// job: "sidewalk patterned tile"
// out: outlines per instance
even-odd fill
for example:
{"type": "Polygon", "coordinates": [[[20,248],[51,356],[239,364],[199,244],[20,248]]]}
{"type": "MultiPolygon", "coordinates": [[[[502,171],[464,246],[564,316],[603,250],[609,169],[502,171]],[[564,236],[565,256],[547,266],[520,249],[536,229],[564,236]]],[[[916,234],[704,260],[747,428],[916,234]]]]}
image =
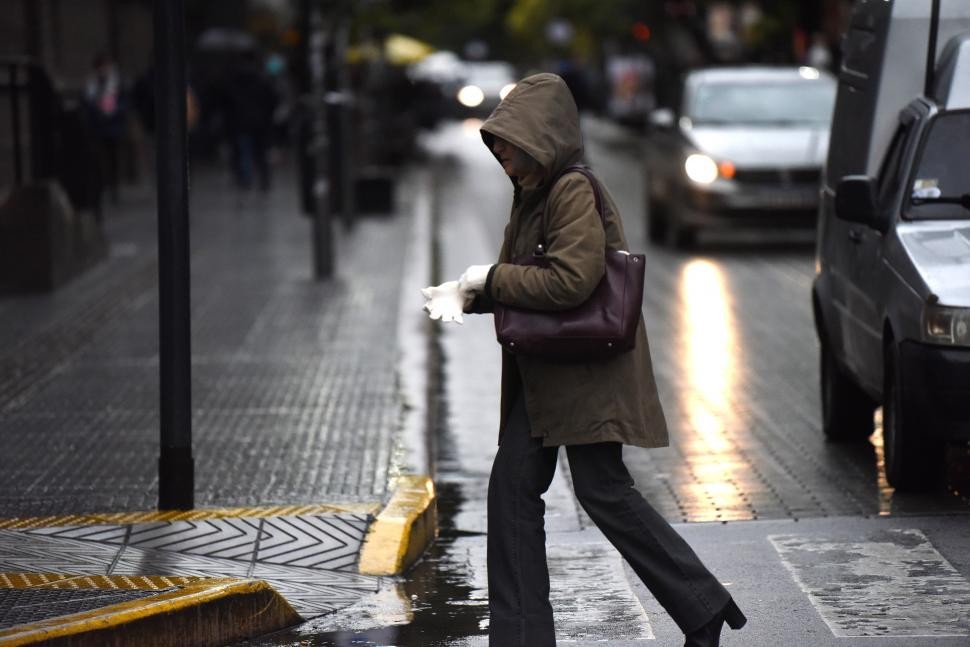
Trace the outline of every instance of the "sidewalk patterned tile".
{"type": "Polygon", "coordinates": [[[348,512],[267,517],[242,517],[133,523],[55,526],[14,530],[0,530],[0,571],[73,573],[80,574],[258,578],[267,580],[306,618],[348,606],[379,589],[380,578],[357,574],[356,565],[361,546],[372,518],[369,514],[348,512]]]}
{"type": "Polygon", "coordinates": [[[970,636],[970,584],[933,546],[925,535],[917,529],[880,531],[860,540],[822,536],[778,535],[768,537],[785,565],[816,608],[836,637],[918,637],[970,636]]]}
{"type": "Polygon", "coordinates": [[[381,578],[377,577],[345,572],[262,564],[256,564],[250,577],[267,581],[271,585],[289,602],[297,612],[307,618],[326,613],[348,606],[379,589],[381,578]]]}
{"type": "Polygon", "coordinates": [[[344,515],[276,517],[264,520],[256,561],[261,564],[274,564],[338,570],[353,570],[369,523],[368,516],[348,514],[344,515]]]}
{"type": "Polygon", "coordinates": [[[262,519],[234,519],[228,518],[197,521],[164,522],[133,525],[127,544],[134,547],[250,562],[253,557],[256,540],[262,519]]]}
{"type": "Polygon", "coordinates": [[[47,572],[107,574],[119,551],[119,546],[106,545],[63,538],[53,538],[6,530],[0,532],[0,571],[27,572],[47,572]]]}
{"type": "Polygon", "coordinates": [[[111,571],[110,575],[173,575],[207,577],[227,577],[248,578],[251,571],[251,564],[246,562],[159,550],[125,547],[111,571]]]}
{"type": "Polygon", "coordinates": [[[128,526],[110,524],[112,525],[76,525],[33,528],[21,531],[27,534],[45,536],[53,538],[62,538],[106,544],[123,544],[128,531],[128,526]]]}

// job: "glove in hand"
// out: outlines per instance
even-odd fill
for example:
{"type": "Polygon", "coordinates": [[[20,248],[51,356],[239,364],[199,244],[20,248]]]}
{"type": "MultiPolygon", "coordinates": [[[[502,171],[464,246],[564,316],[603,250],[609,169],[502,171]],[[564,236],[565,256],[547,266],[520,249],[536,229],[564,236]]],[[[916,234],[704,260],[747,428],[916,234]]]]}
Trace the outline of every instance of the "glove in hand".
{"type": "Polygon", "coordinates": [[[422,294],[427,300],[423,308],[432,320],[440,320],[444,322],[450,322],[463,323],[463,307],[466,301],[460,290],[458,281],[450,281],[437,286],[431,286],[421,289],[422,294]]]}
{"type": "Polygon", "coordinates": [[[467,295],[471,293],[481,293],[484,289],[488,274],[493,265],[473,265],[468,267],[458,280],[459,290],[463,293],[467,295]]]}

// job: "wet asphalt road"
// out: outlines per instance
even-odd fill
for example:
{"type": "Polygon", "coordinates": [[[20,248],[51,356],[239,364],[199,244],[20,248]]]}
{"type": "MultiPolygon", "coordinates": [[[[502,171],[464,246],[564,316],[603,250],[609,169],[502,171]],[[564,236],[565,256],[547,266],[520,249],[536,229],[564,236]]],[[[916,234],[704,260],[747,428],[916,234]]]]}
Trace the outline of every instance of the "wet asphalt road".
{"type": "MultiPolygon", "coordinates": [[[[724,645],[798,644],[853,645],[857,635],[868,645],[967,644],[970,627],[936,631],[940,626],[839,624],[839,617],[871,612],[871,600],[856,608],[850,593],[832,600],[812,593],[813,546],[841,545],[833,537],[873,538],[874,554],[891,556],[898,544],[923,551],[923,541],[885,541],[886,532],[924,532],[958,573],[941,593],[970,601],[966,541],[960,539],[970,505],[961,491],[960,474],[966,474],[966,452],[952,451],[946,478],[933,493],[899,496],[884,481],[878,425],[869,442],[847,446],[826,444],[819,429],[818,354],[808,297],[815,264],[811,232],[733,232],[702,238],[700,247],[688,253],[654,248],[646,243],[638,138],[605,123],[586,122],[588,159],[620,205],[631,247],[648,252],[644,310],[659,387],[671,430],[672,447],[658,450],[626,449],[625,460],[645,497],[672,522],[718,522],[680,526],[700,555],[746,605],[754,627],[724,638],[724,645]],[[790,538],[791,529],[810,530],[818,539],[790,538]],[[758,615],[778,612],[785,614],[759,624],[758,615]],[[924,522],[926,515],[955,515],[924,522]]],[[[401,585],[371,605],[324,618],[260,644],[284,645],[486,645],[487,614],[484,563],[484,501],[498,418],[498,352],[489,318],[468,317],[464,326],[441,326],[438,341],[444,359],[435,443],[441,531],[438,543],[401,585]]],[[[575,504],[568,486],[568,467],[564,463],[546,498],[552,592],[560,644],[663,645],[683,644],[674,626],[575,504]]],[[[469,264],[491,262],[498,249],[510,202],[510,185],[481,143],[475,124],[452,124],[427,139],[436,172],[437,263],[440,281],[455,278],[469,264]]],[[[902,590],[883,562],[877,559],[888,591],[902,590]]]]}

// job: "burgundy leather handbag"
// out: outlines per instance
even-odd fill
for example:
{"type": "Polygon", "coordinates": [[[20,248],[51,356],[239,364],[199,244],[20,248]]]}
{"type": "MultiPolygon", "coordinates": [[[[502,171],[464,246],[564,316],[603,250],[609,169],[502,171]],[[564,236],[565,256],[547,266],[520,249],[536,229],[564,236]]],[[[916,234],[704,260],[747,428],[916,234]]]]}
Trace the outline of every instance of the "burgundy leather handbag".
{"type": "MultiPolygon", "coordinates": [[[[564,361],[587,361],[604,360],[634,349],[637,329],[641,313],[645,266],[645,256],[606,248],[605,274],[591,296],[582,304],[572,309],[560,311],[540,311],[514,307],[495,302],[494,307],[494,322],[498,341],[509,353],[536,356],[546,359],[564,361]]],[[[591,182],[597,212],[606,228],[601,191],[597,180],[588,167],[576,165],[566,168],[559,177],[568,172],[580,172],[591,182]]],[[[516,260],[514,264],[545,266],[544,245],[540,244],[534,254],[516,260]]]]}

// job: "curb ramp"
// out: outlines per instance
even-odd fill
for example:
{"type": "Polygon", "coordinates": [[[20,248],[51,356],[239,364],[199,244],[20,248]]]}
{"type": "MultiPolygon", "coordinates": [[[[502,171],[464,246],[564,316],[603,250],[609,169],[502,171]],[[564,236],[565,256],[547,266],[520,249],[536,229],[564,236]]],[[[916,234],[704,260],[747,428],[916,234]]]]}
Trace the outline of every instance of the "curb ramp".
{"type": "MultiPolygon", "coordinates": [[[[308,616],[265,580],[234,577],[178,575],[113,575],[35,572],[10,572],[9,564],[5,572],[0,572],[0,599],[7,608],[54,606],[43,600],[43,595],[59,596],[57,602],[71,606],[70,591],[80,596],[102,592],[113,602],[100,607],[89,599],[85,610],[55,616],[48,612],[39,620],[19,623],[0,630],[0,647],[27,645],[115,646],[132,644],[163,647],[179,645],[224,645],[270,633],[304,621],[308,616]],[[123,599],[127,594],[139,599],[123,599]]],[[[361,544],[356,571],[363,576],[400,576],[417,562],[436,537],[437,530],[435,485],[429,476],[405,475],[395,478],[387,505],[361,504],[274,507],[270,508],[206,509],[178,512],[116,513],[54,517],[0,519],[0,532],[33,530],[69,526],[77,527],[243,518],[251,519],[330,512],[347,512],[374,515],[361,544]]]]}
{"type": "MultiPolygon", "coordinates": [[[[213,646],[224,645],[272,632],[300,622],[302,618],[292,608],[272,587],[260,580],[203,579],[141,599],[0,630],[0,646],[9,647],[43,645],[80,647],[138,645],[149,647],[173,647],[183,645],[213,646]]],[[[76,578],[66,577],[62,583],[76,578]]]]}

